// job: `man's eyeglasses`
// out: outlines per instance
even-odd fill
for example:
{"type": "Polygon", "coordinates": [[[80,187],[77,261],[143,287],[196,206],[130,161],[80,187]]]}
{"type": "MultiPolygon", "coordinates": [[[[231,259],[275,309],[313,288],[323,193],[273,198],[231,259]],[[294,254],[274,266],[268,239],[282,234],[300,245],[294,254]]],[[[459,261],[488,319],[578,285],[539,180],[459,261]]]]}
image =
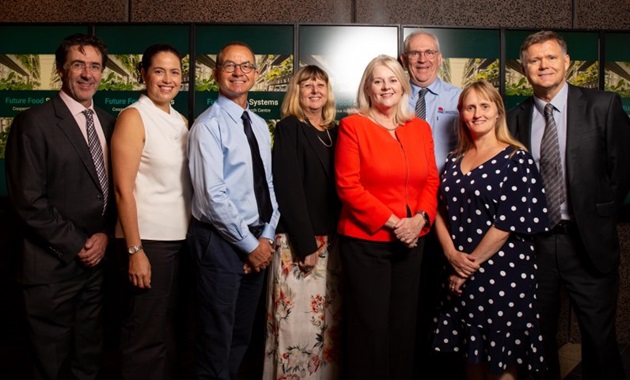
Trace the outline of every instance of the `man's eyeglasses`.
{"type": "Polygon", "coordinates": [[[234,62],[230,61],[225,62],[216,66],[220,68],[223,70],[228,73],[232,73],[236,70],[237,66],[244,74],[247,74],[251,72],[256,69],[256,67],[253,63],[249,62],[245,62],[238,64],[234,62]]]}
{"type": "Polygon", "coordinates": [[[101,64],[96,63],[92,63],[88,64],[84,62],[79,61],[75,61],[66,66],[72,71],[75,72],[82,72],[87,68],[91,73],[101,72],[102,68],[101,64]]]}
{"type": "Polygon", "coordinates": [[[408,58],[415,59],[419,59],[424,53],[424,55],[427,59],[432,60],[439,52],[440,51],[427,49],[423,51],[413,50],[406,52],[405,54],[408,58]]]}

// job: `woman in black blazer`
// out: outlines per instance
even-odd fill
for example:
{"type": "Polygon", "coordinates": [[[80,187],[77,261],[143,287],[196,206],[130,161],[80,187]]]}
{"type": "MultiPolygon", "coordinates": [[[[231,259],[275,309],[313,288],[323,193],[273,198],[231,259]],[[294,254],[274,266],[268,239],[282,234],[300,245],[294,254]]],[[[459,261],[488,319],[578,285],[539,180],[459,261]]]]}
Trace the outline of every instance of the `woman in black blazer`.
{"type": "Polygon", "coordinates": [[[335,188],[334,173],[334,147],[336,139],[334,98],[328,75],[319,67],[311,65],[301,68],[292,78],[282,106],[283,119],[276,126],[272,160],[275,193],[282,214],[276,238],[276,248],[269,275],[267,302],[267,333],[265,355],[264,379],[277,379],[289,373],[311,379],[334,379],[337,375],[339,303],[337,288],[338,266],[332,243],[340,207],[335,188]]]}

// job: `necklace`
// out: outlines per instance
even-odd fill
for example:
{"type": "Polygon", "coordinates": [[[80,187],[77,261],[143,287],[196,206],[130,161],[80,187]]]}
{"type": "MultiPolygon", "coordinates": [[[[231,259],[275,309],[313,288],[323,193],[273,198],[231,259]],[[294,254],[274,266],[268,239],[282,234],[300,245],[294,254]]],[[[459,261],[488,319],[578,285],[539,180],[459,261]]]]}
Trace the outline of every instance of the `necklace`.
{"type": "Polygon", "coordinates": [[[324,142],[317,132],[323,132],[318,128],[313,125],[310,120],[305,114],[306,113],[302,112],[303,118],[306,120],[307,124],[316,130],[316,135],[321,144],[328,148],[332,147],[333,143],[329,130],[327,128],[323,130],[326,132],[329,142],[329,143],[324,142]]]}
{"type": "Polygon", "coordinates": [[[325,131],[328,137],[329,142],[328,144],[321,139],[318,132],[317,136],[318,140],[326,147],[328,148],[332,147],[333,143],[331,136],[328,129],[325,129],[325,131]]]}

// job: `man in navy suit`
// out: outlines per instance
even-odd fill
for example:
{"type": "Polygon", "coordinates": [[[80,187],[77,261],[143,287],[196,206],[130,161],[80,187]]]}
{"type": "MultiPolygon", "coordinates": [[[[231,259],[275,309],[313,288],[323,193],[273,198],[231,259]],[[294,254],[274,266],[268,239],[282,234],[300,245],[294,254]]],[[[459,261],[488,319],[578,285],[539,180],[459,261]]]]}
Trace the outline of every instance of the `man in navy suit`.
{"type": "Polygon", "coordinates": [[[99,38],[83,35],[73,35],[66,38],[56,51],[56,69],[62,81],[62,88],[59,94],[46,103],[18,114],[12,124],[6,149],[6,172],[10,200],[23,226],[18,274],[22,287],[28,323],[29,335],[33,347],[34,377],[38,379],[95,379],[99,373],[102,347],[102,324],[101,317],[103,272],[101,263],[105,253],[114,220],[114,202],[109,178],[108,145],[114,125],[114,118],[93,105],[92,97],[98,88],[107,59],[105,46],[99,38]]]}
{"type": "Polygon", "coordinates": [[[541,328],[545,345],[548,370],[544,378],[559,379],[560,375],[556,338],[559,309],[559,289],[565,287],[577,317],[582,339],[582,366],[584,379],[625,379],[617,343],[615,324],[619,279],[618,271],[620,250],[616,227],[617,214],[625,199],[630,187],[630,120],[623,110],[619,96],[611,93],[569,85],[564,78],[570,63],[566,42],[556,32],[542,31],[527,37],[521,48],[521,66],[535,95],[508,112],[508,124],[513,135],[528,147],[541,170],[549,207],[548,212],[551,221],[555,212],[557,216],[550,232],[536,237],[535,244],[538,268],[538,297],[541,328]],[[546,165],[552,166],[556,163],[557,182],[552,176],[545,178],[546,165]],[[557,135],[553,144],[546,142],[550,124],[557,135]],[[552,145],[557,147],[556,159],[549,160],[552,145]],[[552,205],[558,203],[557,211],[552,205]]]}

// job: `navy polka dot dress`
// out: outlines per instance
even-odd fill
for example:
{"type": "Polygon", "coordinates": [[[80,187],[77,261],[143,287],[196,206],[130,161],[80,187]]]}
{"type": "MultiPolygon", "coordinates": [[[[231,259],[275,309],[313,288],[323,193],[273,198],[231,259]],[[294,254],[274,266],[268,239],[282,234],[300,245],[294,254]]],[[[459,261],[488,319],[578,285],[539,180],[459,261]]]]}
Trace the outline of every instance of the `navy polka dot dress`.
{"type": "Polygon", "coordinates": [[[448,157],[439,192],[440,205],[446,210],[447,225],[456,249],[471,254],[491,226],[512,232],[505,244],[470,277],[463,286],[461,296],[450,295],[446,291],[436,323],[434,350],[463,353],[468,364],[487,363],[490,372],[498,374],[511,367],[522,366],[530,371],[538,371],[544,369],[542,338],[538,328],[538,317],[535,306],[536,270],[531,234],[548,230],[548,219],[546,213],[546,202],[541,178],[530,153],[508,146],[494,157],[464,175],[460,168],[461,158],[448,157]]]}

